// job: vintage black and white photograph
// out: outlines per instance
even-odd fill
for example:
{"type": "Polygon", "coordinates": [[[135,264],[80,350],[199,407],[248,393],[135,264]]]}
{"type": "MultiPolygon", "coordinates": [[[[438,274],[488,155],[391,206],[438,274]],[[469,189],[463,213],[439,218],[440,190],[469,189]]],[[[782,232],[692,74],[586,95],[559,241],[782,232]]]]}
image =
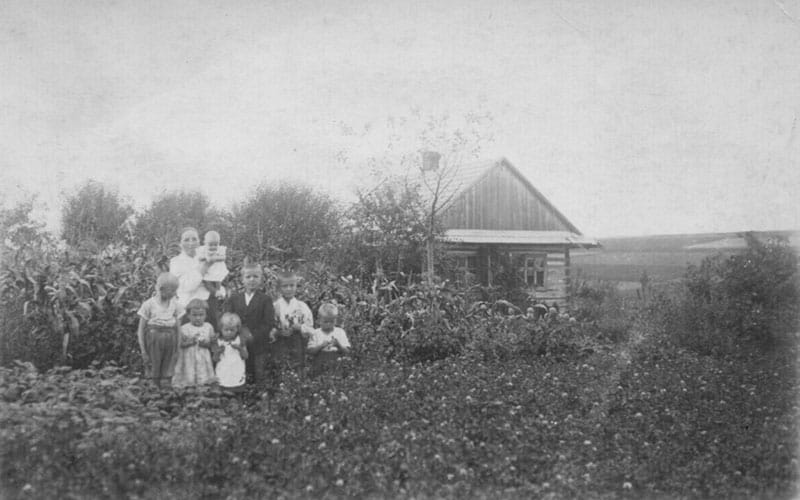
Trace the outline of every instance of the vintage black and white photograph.
{"type": "Polygon", "coordinates": [[[799,499],[800,361],[800,0],[328,0],[5,0],[0,3],[0,499],[799,499]]]}

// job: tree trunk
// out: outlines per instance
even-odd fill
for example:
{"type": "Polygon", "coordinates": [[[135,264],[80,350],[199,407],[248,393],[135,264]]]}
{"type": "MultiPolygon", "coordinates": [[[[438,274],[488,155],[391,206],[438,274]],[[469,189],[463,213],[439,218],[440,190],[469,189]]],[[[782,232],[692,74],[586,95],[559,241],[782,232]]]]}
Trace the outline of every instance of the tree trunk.
{"type": "Polygon", "coordinates": [[[428,285],[432,285],[434,277],[434,245],[433,238],[429,237],[426,243],[426,281],[428,285]]]}

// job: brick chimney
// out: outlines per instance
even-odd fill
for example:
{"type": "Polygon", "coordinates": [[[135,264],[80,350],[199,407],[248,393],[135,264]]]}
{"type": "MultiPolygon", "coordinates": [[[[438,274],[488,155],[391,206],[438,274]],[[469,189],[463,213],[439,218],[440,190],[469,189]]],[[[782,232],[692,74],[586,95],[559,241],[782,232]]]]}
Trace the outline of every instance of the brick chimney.
{"type": "Polygon", "coordinates": [[[422,165],[421,169],[423,172],[428,171],[434,171],[438,170],[439,166],[439,161],[442,155],[437,152],[433,151],[422,151],[422,165]]]}

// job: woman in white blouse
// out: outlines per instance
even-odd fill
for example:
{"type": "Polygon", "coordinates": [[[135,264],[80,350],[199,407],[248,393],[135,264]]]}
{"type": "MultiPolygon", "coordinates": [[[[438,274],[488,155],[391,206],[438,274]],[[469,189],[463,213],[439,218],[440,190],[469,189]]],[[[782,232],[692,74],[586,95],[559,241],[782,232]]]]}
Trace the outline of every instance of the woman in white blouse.
{"type": "Polygon", "coordinates": [[[184,307],[193,299],[208,300],[209,292],[203,284],[203,278],[208,264],[201,263],[196,254],[199,243],[199,234],[196,229],[189,227],[182,231],[180,244],[181,253],[170,260],[169,272],[179,278],[179,286],[177,292],[177,301],[184,307]]]}

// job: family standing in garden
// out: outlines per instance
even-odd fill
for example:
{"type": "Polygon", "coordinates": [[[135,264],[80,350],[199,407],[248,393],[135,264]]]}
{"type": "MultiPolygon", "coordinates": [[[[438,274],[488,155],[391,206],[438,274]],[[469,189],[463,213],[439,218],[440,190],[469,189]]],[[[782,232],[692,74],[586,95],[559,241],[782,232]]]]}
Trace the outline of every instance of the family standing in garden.
{"type": "Polygon", "coordinates": [[[182,231],[180,243],[181,253],[170,260],[169,272],[162,273],[157,277],[155,295],[143,303],[138,311],[139,321],[137,336],[147,376],[159,386],[187,387],[217,383],[222,387],[235,392],[242,391],[248,382],[263,389],[271,375],[274,380],[283,371],[290,370],[305,374],[307,354],[312,375],[325,370],[332,360],[349,353],[350,345],[345,331],[337,326],[338,308],[334,303],[323,303],[318,312],[319,327],[315,329],[313,313],[304,302],[296,298],[298,277],[292,272],[279,273],[277,283],[280,296],[275,301],[263,290],[264,274],[262,267],[256,263],[244,263],[241,268],[242,290],[228,294],[221,282],[230,274],[225,262],[228,249],[220,244],[220,235],[214,231],[206,232],[203,245],[199,247],[199,232],[192,227],[182,231]]]}

